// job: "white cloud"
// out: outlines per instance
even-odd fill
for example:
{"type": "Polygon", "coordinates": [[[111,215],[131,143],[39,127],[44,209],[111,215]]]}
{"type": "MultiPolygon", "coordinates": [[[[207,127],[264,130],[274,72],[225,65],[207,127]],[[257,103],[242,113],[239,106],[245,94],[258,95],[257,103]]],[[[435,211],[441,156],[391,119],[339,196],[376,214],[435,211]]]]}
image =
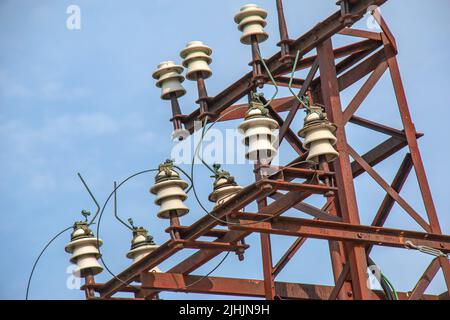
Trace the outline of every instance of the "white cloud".
{"type": "Polygon", "coordinates": [[[17,97],[22,98],[31,96],[31,92],[24,86],[18,83],[4,72],[0,71],[0,95],[3,97],[17,97]]]}
{"type": "Polygon", "coordinates": [[[42,81],[31,88],[16,79],[3,71],[0,71],[0,96],[6,98],[27,98],[40,99],[48,101],[64,101],[83,98],[89,96],[90,93],[88,89],[83,87],[69,87],[60,81],[52,80],[42,81]]]}
{"type": "Polygon", "coordinates": [[[56,181],[53,176],[52,176],[48,174],[37,174],[33,176],[32,176],[28,182],[28,188],[32,191],[38,192],[47,191],[53,190],[57,185],[56,181]]]}
{"type": "Polygon", "coordinates": [[[0,135],[2,144],[7,145],[7,149],[23,153],[28,153],[47,144],[51,144],[54,146],[65,146],[69,140],[79,140],[89,138],[112,135],[127,131],[132,139],[138,143],[153,140],[155,136],[153,132],[146,130],[146,125],[142,118],[136,114],[132,114],[121,117],[115,117],[104,113],[97,112],[93,113],[67,114],[45,119],[42,124],[29,123],[19,120],[8,120],[0,118],[0,135]]]}
{"type": "Polygon", "coordinates": [[[36,94],[37,97],[41,97],[48,100],[66,100],[77,99],[82,98],[88,96],[89,93],[87,89],[78,87],[71,88],[67,87],[61,82],[54,81],[50,81],[42,84],[39,91],[36,94]]]}

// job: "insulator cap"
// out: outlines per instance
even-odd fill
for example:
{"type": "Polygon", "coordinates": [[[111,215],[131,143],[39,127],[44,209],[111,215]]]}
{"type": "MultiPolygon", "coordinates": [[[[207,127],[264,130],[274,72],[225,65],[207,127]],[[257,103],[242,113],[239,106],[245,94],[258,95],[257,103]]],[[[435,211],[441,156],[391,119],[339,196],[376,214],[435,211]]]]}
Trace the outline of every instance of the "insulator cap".
{"type": "Polygon", "coordinates": [[[76,222],[74,225],[74,230],[71,235],[71,241],[65,246],[65,251],[72,254],[70,261],[73,263],[77,264],[76,274],[79,274],[81,278],[90,275],[95,275],[102,272],[103,268],[98,261],[101,255],[98,249],[98,247],[102,245],[103,241],[96,238],[88,227],[88,222],[76,222]]]}
{"type": "Polygon", "coordinates": [[[246,44],[251,44],[251,37],[254,36],[256,37],[258,43],[264,42],[268,38],[268,34],[264,30],[264,28],[267,24],[265,20],[267,16],[267,11],[259,7],[255,4],[248,4],[241,7],[239,13],[235,14],[234,20],[238,25],[238,29],[243,32],[243,33],[240,39],[241,43],[246,44]]]}
{"type": "Polygon", "coordinates": [[[164,164],[165,165],[160,165],[158,174],[155,177],[155,185],[150,190],[151,193],[156,194],[155,203],[160,206],[157,216],[164,219],[170,219],[170,212],[176,212],[177,216],[182,216],[188,213],[190,209],[182,202],[187,198],[187,194],[183,191],[188,187],[188,183],[182,179],[181,179],[179,175],[170,165],[164,164]]]}
{"type": "Polygon", "coordinates": [[[337,158],[338,153],[333,146],[337,140],[334,134],[336,130],[336,126],[328,120],[326,114],[320,106],[310,106],[311,112],[308,113],[304,121],[304,127],[298,132],[299,136],[305,139],[303,145],[305,149],[309,150],[307,160],[317,163],[319,162],[319,157],[324,156],[327,162],[330,162],[337,158]]]}
{"type": "Polygon", "coordinates": [[[183,58],[183,66],[187,68],[186,78],[190,80],[196,80],[200,76],[205,79],[210,77],[212,75],[212,71],[209,66],[212,61],[210,56],[212,53],[212,49],[200,41],[190,41],[186,46],[180,53],[181,58],[183,58]]]}
{"type": "Polygon", "coordinates": [[[224,171],[218,171],[215,177],[215,180],[213,184],[213,191],[208,198],[210,202],[215,202],[215,208],[233,198],[239,191],[243,189],[243,187],[239,186],[235,181],[234,177],[229,174],[228,172],[224,171]]]}
{"type": "Polygon", "coordinates": [[[246,113],[244,122],[239,125],[238,129],[244,134],[243,143],[248,146],[248,150],[246,152],[246,158],[253,161],[258,161],[262,164],[268,164],[277,154],[277,150],[274,146],[277,138],[273,131],[279,127],[278,123],[273,119],[270,116],[260,103],[255,102],[251,102],[250,106],[246,113]]]}
{"type": "Polygon", "coordinates": [[[152,74],[153,78],[157,80],[156,85],[159,88],[161,88],[161,99],[168,100],[170,99],[170,94],[173,93],[178,97],[183,96],[186,92],[186,91],[181,84],[184,80],[184,78],[181,74],[184,69],[181,65],[177,65],[172,61],[163,61],[157,66],[157,70],[152,74]]]}
{"type": "MultiPolygon", "coordinates": [[[[149,236],[147,230],[142,227],[133,229],[133,238],[131,242],[131,246],[130,251],[126,254],[127,258],[132,259],[134,263],[138,261],[158,248],[159,246],[154,243],[153,238],[149,236]]],[[[155,267],[150,271],[155,272],[160,272],[159,267],[155,267]]]]}

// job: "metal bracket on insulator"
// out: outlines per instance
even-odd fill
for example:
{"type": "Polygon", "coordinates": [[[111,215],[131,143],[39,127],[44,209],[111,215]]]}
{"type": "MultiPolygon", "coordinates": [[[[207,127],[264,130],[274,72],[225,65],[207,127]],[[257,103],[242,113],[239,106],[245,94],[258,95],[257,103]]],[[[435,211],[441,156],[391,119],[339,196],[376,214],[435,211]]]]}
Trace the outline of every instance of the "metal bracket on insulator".
{"type": "Polygon", "coordinates": [[[345,27],[349,27],[353,24],[353,20],[352,22],[353,15],[351,13],[349,0],[338,0],[335,4],[341,7],[341,15],[340,20],[344,22],[345,27]]]}
{"type": "Polygon", "coordinates": [[[448,259],[449,259],[448,255],[438,249],[433,248],[426,246],[420,245],[416,245],[411,242],[409,240],[405,242],[405,247],[411,249],[415,249],[423,253],[431,255],[437,257],[444,257],[448,259]]]}

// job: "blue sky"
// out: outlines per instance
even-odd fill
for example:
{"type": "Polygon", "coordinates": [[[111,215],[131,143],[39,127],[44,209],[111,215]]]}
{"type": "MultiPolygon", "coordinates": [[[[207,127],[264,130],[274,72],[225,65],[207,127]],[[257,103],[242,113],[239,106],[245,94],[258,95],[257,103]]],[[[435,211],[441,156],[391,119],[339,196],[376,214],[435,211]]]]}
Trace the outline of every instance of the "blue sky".
{"type": "MultiPolygon", "coordinates": [[[[49,1],[1,0],[0,5],[0,145],[1,149],[0,210],[4,213],[0,228],[0,299],[21,299],[25,297],[26,282],[33,262],[42,247],[50,237],[79,218],[81,209],[95,210],[75,173],[81,172],[102,204],[111,190],[113,181],[123,179],[134,172],[155,167],[169,157],[172,146],[169,103],[160,100],[151,75],[159,61],[174,60],[180,63],[179,52],[190,40],[202,40],[213,49],[212,77],[206,81],[210,95],[214,95],[248,71],[249,48],[241,44],[233,17],[244,1],[142,1],[49,1]],[[71,3],[81,7],[81,30],[68,30],[66,9],[71,3]]],[[[450,175],[442,164],[450,157],[447,141],[450,137],[448,95],[450,66],[448,62],[450,21],[447,16],[450,6],[447,0],[435,0],[424,6],[422,0],[406,1],[390,0],[381,11],[396,36],[400,52],[398,58],[416,129],[426,134],[419,142],[443,231],[449,233],[450,225],[447,181],[450,175]]],[[[54,242],[40,262],[32,283],[30,299],[83,299],[84,293],[66,287],[69,255],[64,252],[64,246],[69,240],[68,233],[54,242]]],[[[141,175],[119,192],[119,213],[125,218],[132,217],[137,224],[146,226],[159,244],[169,238],[164,231],[169,222],[155,218],[157,209],[148,190],[153,182],[153,175],[141,175]]],[[[309,240],[279,276],[279,280],[333,285],[328,249],[325,241],[309,240]]],[[[430,261],[430,257],[412,251],[385,248],[374,250],[372,256],[399,291],[411,289],[430,261]]],[[[294,1],[285,0],[286,15],[291,37],[296,38],[336,10],[335,1],[294,1]]],[[[130,263],[125,257],[131,238],[130,232],[114,220],[109,205],[102,222],[100,236],[105,242],[103,250],[105,260],[114,272],[118,272],[130,263]]],[[[400,128],[400,123],[390,80],[386,75],[358,112],[362,116],[400,128]]],[[[232,254],[214,275],[261,278],[259,247],[256,236],[247,239],[251,247],[243,263],[232,254]]],[[[362,221],[369,224],[384,194],[365,174],[356,183],[362,221]]],[[[271,37],[260,47],[265,57],[275,53],[277,41],[275,1],[261,0],[257,4],[269,11],[267,31],[271,37]]],[[[351,144],[362,154],[386,137],[349,126],[348,133],[351,144]]],[[[411,175],[402,193],[420,213],[424,214],[415,177],[411,175]]],[[[390,227],[418,229],[397,204],[386,224],[390,227]]],[[[405,150],[375,168],[387,181],[391,180],[404,154],[405,150]]],[[[196,87],[195,82],[187,81],[183,84],[188,92],[180,101],[183,112],[188,113],[195,109],[196,87]]],[[[225,166],[236,175],[242,185],[252,183],[251,165],[225,166]]],[[[206,196],[212,189],[208,171],[197,166],[198,191],[206,196]]],[[[193,199],[187,200],[191,213],[182,219],[185,225],[197,220],[203,213],[193,199]]],[[[293,240],[274,237],[274,261],[278,259],[293,240]]],[[[439,294],[446,289],[440,272],[428,291],[439,294]]],[[[163,298],[215,298],[207,296],[166,293],[163,298]]],[[[285,144],[281,146],[282,159],[288,160],[294,155],[285,144]]],[[[160,267],[166,269],[189,253],[183,253],[160,267]]],[[[354,88],[342,93],[343,106],[349,102],[354,88]]],[[[217,259],[195,272],[206,273],[217,263],[217,259]]],[[[230,122],[217,127],[221,129],[236,127],[239,122],[230,122]]],[[[102,283],[110,278],[106,271],[95,279],[102,283]]],[[[342,36],[333,40],[336,46],[346,43],[342,36]]],[[[366,28],[365,19],[356,26],[366,28]]],[[[301,117],[294,122],[300,127],[301,117]]]]}

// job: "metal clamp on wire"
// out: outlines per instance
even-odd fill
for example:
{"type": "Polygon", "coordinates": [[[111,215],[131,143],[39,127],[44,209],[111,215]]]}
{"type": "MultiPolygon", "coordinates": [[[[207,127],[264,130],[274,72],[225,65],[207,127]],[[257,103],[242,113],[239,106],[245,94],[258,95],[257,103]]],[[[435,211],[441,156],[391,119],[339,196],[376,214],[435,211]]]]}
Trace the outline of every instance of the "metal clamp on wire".
{"type": "Polygon", "coordinates": [[[416,245],[411,242],[409,240],[405,242],[405,247],[411,249],[415,249],[423,253],[431,255],[437,257],[444,257],[448,259],[449,259],[448,255],[444,253],[438,249],[433,248],[426,246],[420,245],[416,245]]]}

